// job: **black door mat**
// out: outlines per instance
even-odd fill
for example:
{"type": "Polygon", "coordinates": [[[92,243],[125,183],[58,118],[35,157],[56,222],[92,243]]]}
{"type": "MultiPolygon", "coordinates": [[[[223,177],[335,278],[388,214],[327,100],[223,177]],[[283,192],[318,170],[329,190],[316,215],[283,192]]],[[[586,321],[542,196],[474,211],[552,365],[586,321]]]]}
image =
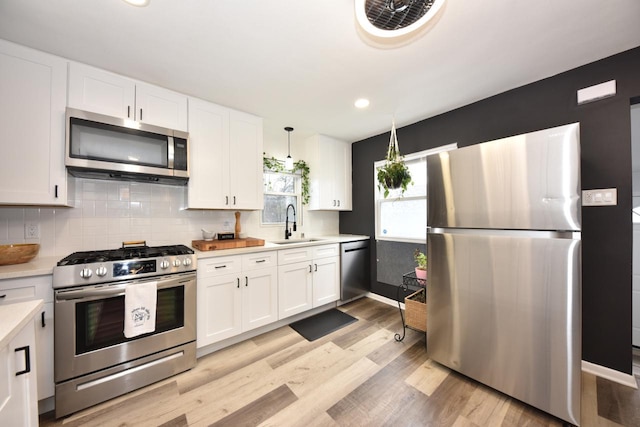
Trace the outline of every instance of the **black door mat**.
{"type": "Polygon", "coordinates": [[[290,324],[289,326],[309,341],[313,341],[320,338],[345,326],[359,320],[339,310],[334,308],[299,321],[290,324]]]}

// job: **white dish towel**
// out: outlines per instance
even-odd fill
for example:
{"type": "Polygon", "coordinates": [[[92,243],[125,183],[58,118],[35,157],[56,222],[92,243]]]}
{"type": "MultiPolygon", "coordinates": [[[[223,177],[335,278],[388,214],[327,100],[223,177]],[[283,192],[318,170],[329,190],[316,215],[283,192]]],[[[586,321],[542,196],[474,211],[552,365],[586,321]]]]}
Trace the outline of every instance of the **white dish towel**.
{"type": "Polygon", "coordinates": [[[125,289],[125,311],[124,334],[126,338],[131,338],[143,334],[155,331],[157,295],[157,281],[148,282],[128,285],[125,289]]]}

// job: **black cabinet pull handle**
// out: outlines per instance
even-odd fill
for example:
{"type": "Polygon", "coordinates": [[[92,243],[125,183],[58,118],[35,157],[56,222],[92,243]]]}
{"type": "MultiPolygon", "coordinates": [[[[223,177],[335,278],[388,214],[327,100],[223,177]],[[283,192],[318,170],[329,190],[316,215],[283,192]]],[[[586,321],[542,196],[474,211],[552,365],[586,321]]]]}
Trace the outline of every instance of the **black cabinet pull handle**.
{"type": "Polygon", "coordinates": [[[314,272],[315,270],[317,272],[318,271],[318,267],[317,264],[314,264],[315,268],[314,272]]]}
{"type": "Polygon", "coordinates": [[[142,119],[143,115],[143,111],[141,107],[140,110],[140,119],[139,117],[140,121],[144,120],[142,119]]]}
{"type": "Polygon", "coordinates": [[[30,366],[30,350],[29,346],[23,346],[25,347],[16,348],[15,351],[16,353],[20,351],[24,351],[25,359],[25,369],[22,371],[16,372],[16,376],[17,376],[28,373],[31,371],[30,366]]]}
{"type": "Polygon", "coordinates": [[[312,270],[312,265],[309,265],[309,271],[311,274],[312,270]]]}
{"type": "Polygon", "coordinates": [[[58,185],[55,185],[54,188],[54,194],[55,198],[58,198],[58,185]]]}
{"type": "Polygon", "coordinates": [[[245,285],[247,288],[248,284],[248,276],[245,276],[245,285]]]}
{"type": "Polygon", "coordinates": [[[224,265],[220,265],[222,266],[215,266],[215,270],[216,269],[226,268],[228,266],[224,265]]]}
{"type": "Polygon", "coordinates": [[[233,196],[233,204],[235,207],[236,203],[236,196],[233,196]]]}
{"type": "Polygon", "coordinates": [[[45,316],[45,312],[43,312],[45,311],[41,312],[41,324],[43,328],[46,327],[45,316]]]}
{"type": "Polygon", "coordinates": [[[228,205],[229,203],[229,197],[227,196],[225,196],[225,205],[228,205]]]}
{"type": "Polygon", "coordinates": [[[257,260],[254,262],[258,263],[262,263],[266,262],[266,259],[260,259],[262,260],[257,260]]]}
{"type": "Polygon", "coordinates": [[[240,284],[240,280],[238,277],[237,279],[237,287],[238,289],[240,287],[239,282],[240,284]]]}
{"type": "Polygon", "coordinates": [[[8,295],[4,294],[2,295],[0,295],[0,299],[3,299],[8,295]]]}
{"type": "Polygon", "coordinates": [[[127,118],[130,118],[130,106],[127,106],[127,118]]]}

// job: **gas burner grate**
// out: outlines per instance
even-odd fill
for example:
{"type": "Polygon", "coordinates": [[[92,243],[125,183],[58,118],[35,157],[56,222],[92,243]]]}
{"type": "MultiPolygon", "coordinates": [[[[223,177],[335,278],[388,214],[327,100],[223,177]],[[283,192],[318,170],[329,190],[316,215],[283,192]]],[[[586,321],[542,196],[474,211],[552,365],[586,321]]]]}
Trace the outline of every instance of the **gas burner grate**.
{"type": "Polygon", "coordinates": [[[169,245],[165,246],[150,247],[146,246],[96,251],[92,251],[76,252],[64,258],[56,264],[59,266],[98,263],[112,261],[120,261],[124,260],[170,256],[194,254],[193,250],[184,245],[169,245]]]}

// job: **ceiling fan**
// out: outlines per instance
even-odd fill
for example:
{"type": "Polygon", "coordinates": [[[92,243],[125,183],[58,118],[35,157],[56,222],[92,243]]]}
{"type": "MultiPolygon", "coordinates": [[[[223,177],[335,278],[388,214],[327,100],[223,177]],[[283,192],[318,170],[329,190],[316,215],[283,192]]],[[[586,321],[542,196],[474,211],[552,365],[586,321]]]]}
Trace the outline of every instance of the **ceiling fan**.
{"type": "Polygon", "coordinates": [[[359,24],[366,32],[376,37],[391,38],[403,36],[413,32],[428,22],[439,10],[445,0],[355,0],[355,5],[356,17],[359,24]]]}

